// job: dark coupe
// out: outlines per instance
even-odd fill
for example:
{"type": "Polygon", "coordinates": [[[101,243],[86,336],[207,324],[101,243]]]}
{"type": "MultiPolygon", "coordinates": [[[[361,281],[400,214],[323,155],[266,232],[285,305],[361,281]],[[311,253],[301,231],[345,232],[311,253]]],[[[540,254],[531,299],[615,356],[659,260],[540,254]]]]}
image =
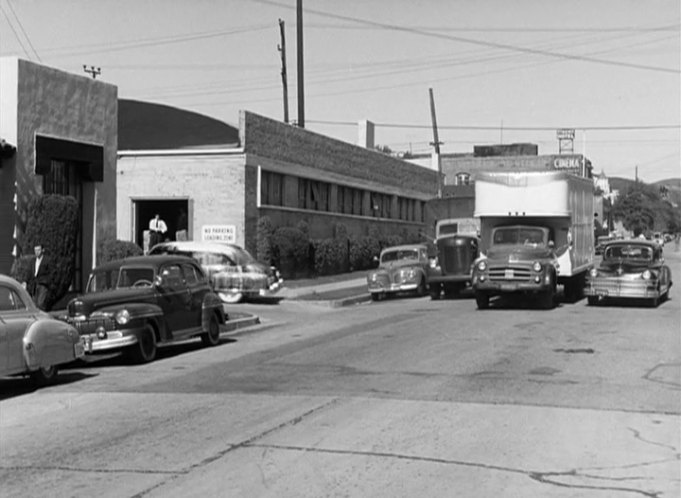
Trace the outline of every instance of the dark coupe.
{"type": "Polygon", "coordinates": [[[640,240],[618,240],[604,245],[602,261],[599,267],[592,269],[588,277],[585,291],[589,305],[596,305],[607,299],[619,298],[647,299],[652,306],[656,306],[667,298],[672,282],[670,269],[664,262],[662,246],[652,241],[640,240]]]}
{"type": "Polygon", "coordinates": [[[123,350],[137,363],[151,362],[156,358],[157,344],[163,344],[198,336],[206,346],[218,345],[220,338],[220,326],[227,319],[220,299],[213,291],[202,269],[193,259],[182,256],[161,255],[132,257],[104,264],[94,269],[89,278],[86,293],[70,301],[66,320],[77,328],[84,339],[87,353],[99,353],[123,350]]]}

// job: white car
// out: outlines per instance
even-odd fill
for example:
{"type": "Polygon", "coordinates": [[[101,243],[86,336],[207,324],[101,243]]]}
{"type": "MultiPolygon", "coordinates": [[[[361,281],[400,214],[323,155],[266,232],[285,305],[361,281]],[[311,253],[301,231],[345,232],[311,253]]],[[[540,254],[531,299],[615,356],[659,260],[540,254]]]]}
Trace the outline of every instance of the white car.
{"type": "Polygon", "coordinates": [[[149,254],[168,254],[183,255],[191,257],[199,263],[209,278],[214,290],[225,303],[237,303],[245,299],[274,297],[282,287],[283,281],[279,272],[275,267],[265,265],[259,262],[247,251],[238,245],[223,243],[209,243],[190,241],[176,241],[157,244],[150,250],[149,254]]]}

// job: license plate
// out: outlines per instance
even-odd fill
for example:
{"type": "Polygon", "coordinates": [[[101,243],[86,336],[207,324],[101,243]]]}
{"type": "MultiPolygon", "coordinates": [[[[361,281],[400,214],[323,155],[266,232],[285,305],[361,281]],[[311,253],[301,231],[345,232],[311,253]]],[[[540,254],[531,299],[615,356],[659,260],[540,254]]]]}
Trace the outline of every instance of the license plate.
{"type": "Polygon", "coordinates": [[[74,345],[74,353],[76,357],[80,357],[84,354],[85,350],[83,342],[79,342],[74,345]]]}
{"type": "Polygon", "coordinates": [[[506,269],[504,274],[505,278],[510,279],[514,278],[514,274],[513,269],[506,269]]]}
{"type": "Polygon", "coordinates": [[[500,289],[503,291],[513,291],[517,288],[512,284],[501,284],[500,289]]]}

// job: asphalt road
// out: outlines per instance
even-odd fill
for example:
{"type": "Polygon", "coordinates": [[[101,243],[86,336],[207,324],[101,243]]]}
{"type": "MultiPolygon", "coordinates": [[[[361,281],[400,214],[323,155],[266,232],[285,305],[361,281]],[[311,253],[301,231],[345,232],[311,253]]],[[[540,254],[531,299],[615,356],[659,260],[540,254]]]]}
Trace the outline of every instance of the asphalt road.
{"type": "Polygon", "coordinates": [[[557,497],[678,497],[680,493],[681,337],[680,259],[678,253],[667,255],[676,281],[669,300],[656,309],[643,306],[589,307],[584,300],[546,311],[509,299],[486,311],[478,311],[472,298],[435,301],[424,298],[407,298],[336,308],[300,301],[235,306],[235,310],[258,313],[262,324],[227,335],[218,347],[204,350],[198,341],[164,348],[154,364],[128,366],[116,357],[67,369],[59,385],[35,391],[19,380],[0,380],[0,494],[3,498],[32,496],[177,497],[199,496],[270,497],[368,496],[557,497]]]}

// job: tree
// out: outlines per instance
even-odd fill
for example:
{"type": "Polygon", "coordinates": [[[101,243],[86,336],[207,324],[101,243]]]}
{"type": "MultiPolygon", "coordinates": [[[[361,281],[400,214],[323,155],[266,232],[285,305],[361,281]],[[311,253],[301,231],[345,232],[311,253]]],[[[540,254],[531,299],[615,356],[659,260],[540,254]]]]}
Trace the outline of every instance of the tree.
{"type": "Polygon", "coordinates": [[[635,236],[639,234],[652,230],[655,226],[656,212],[656,208],[660,209],[661,201],[658,193],[654,190],[642,184],[636,184],[633,188],[624,195],[617,199],[613,207],[612,213],[614,218],[621,220],[625,228],[633,232],[635,236]]]}

